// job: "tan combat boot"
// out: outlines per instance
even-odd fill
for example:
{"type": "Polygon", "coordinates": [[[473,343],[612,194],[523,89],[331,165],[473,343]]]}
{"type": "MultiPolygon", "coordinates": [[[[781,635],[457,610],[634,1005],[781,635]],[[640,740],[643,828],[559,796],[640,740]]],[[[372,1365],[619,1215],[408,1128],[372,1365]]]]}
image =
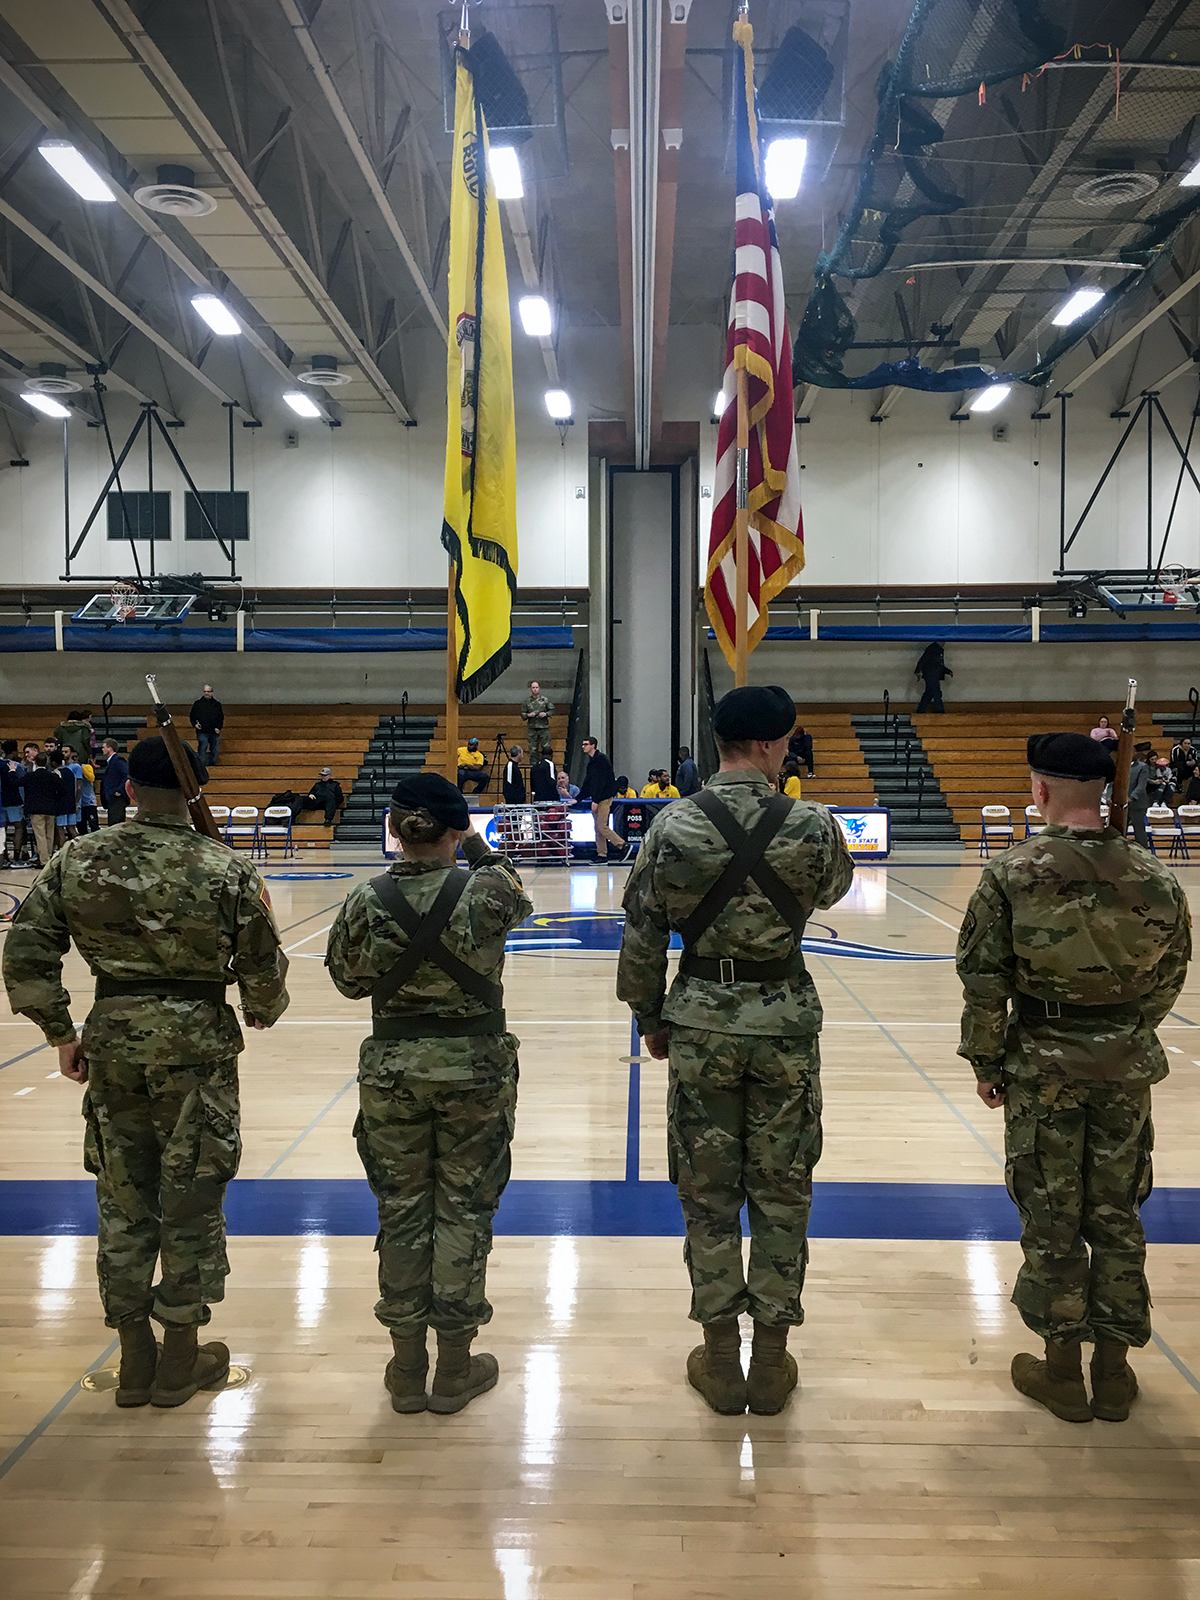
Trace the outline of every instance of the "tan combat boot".
{"type": "Polygon", "coordinates": [[[747,1403],[747,1383],[741,1364],[741,1338],[737,1317],[703,1324],[704,1344],[692,1350],[687,1361],[688,1380],[713,1410],[724,1416],[744,1413],[747,1403]]]}
{"type": "Polygon", "coordinates": [[[1014,1356],[1011,1366],[1011,1381],[1017,1390],[1045,1407],[1060,1419],[1072,1422],[1088,1422],[1094,1417],[1083,1380],[1080,1341],[1061,1343],[1047,1339],[1045,1343],[1046,1360],[1039,1360],[1026,1352],[1014,1356]]]}
{"type": "Polygon", "coordinates": [[[197,1328],[168,1328],[164,1332],[163,1346],[150,1396],[151,1403],[156,1407],[165,1408],[183,1404],[201,1389],[217,1389],[225,1382],[229,1371],[229,1349],[224,1343],[216,1342],[198,1346],[197,1328]]]}
{"type": "Polygon", "coordinates": [[[116,1406],[124,1408],[142,1406],[150,1401],[160,1351],[147,1316],[123,1322],[118,1329],[121,1351],[118,1387],[115,1394],[116,1406]]]}
{"type": "Polygon", "coordinates": [[[473,1399],[494,1387],[498,1380],[498,1362],[493,1355],[485,1353],[473,1356],[469,1352],[478,1329],[471,1329],[456,1334],[437,1333],[438,1357],[427,1409],[439,1414],[450,1414],[461,1410],[473,1399]]]}
{"type": "Polygon", "coordinates": [[[1127,1363],[1127,1344],[1097,1338],[1090,1366],[1093,1416],[1103,1420],[1123,1421],[1128,1418],[1131,1406],[1138,1393],[1138,1383],[1134,1373],[1127,1363]]]}
{"type": "Polygon", "coordinates": [[[390,1394],[393,1411],[400,1413],[422,1412],[427,1408],[426,1379],[428,1370],[427,1331],[423,1326],[419,1331],[408,1334],[391,1333],[394,1356],[387,1366],[385,1374],[385,1386],[390,1394]]]}
{"type": "Polygon", "coordinates": [[[755,1321],[751,1357],[747,1382],[748,1409],[754,1414],[773,1415],[781,1411],[798,1382],[797,1363],[786,1348],[789,1326],[768,1326],[755,1321]]]}

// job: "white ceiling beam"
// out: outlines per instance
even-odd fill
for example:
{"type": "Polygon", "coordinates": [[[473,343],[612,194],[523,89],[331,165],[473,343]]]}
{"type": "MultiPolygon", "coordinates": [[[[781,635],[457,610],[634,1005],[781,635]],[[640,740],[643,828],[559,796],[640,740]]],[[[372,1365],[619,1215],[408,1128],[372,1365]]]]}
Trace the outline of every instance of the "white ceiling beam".
{"type": "MultiPolygon", "coordinates": [[[[60,352],[82,368],[101,364],[102,358],[81,347],[53,323],[8,293],[0,290],[0,308],[33,332],[44,338],[60,352]]],[[[161,415],[172,421],[178,420],[169,406],[156,401],[111,369],[102,376],[106,386],[118,390],[140,403],[156,403],[161,415]]]]}

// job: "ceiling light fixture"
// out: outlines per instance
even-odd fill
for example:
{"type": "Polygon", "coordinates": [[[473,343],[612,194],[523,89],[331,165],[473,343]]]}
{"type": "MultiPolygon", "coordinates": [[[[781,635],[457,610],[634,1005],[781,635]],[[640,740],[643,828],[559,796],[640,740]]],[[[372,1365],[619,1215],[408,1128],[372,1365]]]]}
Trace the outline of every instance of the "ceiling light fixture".
{"type": "Polygon", "coordinates": [[[557,421],[566,421],[572,417],[572,405],[570,397],[567,392],[561,389],[551,389],[546,391],[544,397],[547,410],[551,418],[557,421]]]}
{"type": "Polygon", "coordinates": [[[68,420],[72,414],[70,409],[48,395],[38,391],[27,390],[22,392],[22,398],[32,407],[47,417],[56,420],[68,420]]]}
{"type": "Polygon", "coordinates": [[[1077,290],[1065,301],[1053,318],[1054,325],[1064,326],[1074,323],[1103,299],[1106,291],[1097,287],[1085,287],[1077,290]]]}
{"type": "Polygon", "coordinates": [[[988,412],[997,408],[1009,397],[1012,385],[1003,383],[993,385],[979,393],[970,405],[970,411],[988,412]]]}
{"type": "Polygon", "coordinates": [[[214,334],[224,337],[238,335],[242,331],[239,323],[223,302],[217,295],[209,293],[201,293],[192,297],[191,304],[200,317],[204,320],[214,334]]]}
{"type": "Polygon", "coordinates": [[[518,155],[515,147],[492,145],[489,150],[489,169],[496,198],[502,200],[517,200],[523,196],[523,182],[518,155]]]}
{"type": "Polygon", "coordinates": [[[60,177],[84,200],[101,203],[115,201],[115,196],[111,187],[73,144],[62,140],[46,140],[39,145],[39,151],[60,177]]]}
{"type": "Polygon", "coordinates": [[[285,403],[299,416],[311,419],[320,419],[322,414],[319,408],[307,394],[299,391],[290,391],[284,393],[282,397],[285,403]]]}
{"type": "Polygon", "coordinates": [[[720,418],[723,415],[726,408],[726,397],[724,391],[720,390],[716,395],[713,402],[713,416],[720,418]]]}
{"type": "Polygon", "coordinates": [[[549,337],[552,332],[552,318],[549,304],[543,296],[539,295],[524,296],[519,300],[518,307],[521,322],[526,334],[532,337],[549,337]]]}
{"type": "Polygon", "coordinates": [[[1193,166],[1184,173],[1180,180],[1180,187],[1200,187],[1200,159],[1193,166]]]}
{"type": "Polygon", "coordinates": [[[774,200],[795,199],[800,187],[807,153],[807,140],[803,138],[777,138],[767,146],[764,169],[767,188],[774,200]]]}

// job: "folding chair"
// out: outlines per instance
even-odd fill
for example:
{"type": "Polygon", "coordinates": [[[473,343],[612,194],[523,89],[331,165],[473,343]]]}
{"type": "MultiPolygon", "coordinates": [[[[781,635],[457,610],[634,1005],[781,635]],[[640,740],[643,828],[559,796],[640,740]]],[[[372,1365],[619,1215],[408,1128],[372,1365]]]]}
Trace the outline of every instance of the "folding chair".
{"type": "Polygon", "coordinates": [[[210,814],[223,835],[230,820],[230,808],[226,806],[214,806],[209,807],[210,814]]]}
{"type": "Polygon", "coordinates": [[[1172,854],[1178,850],[1184,860],[1190,859],[1189,848],[1189,839],[1194,840],[1200,845],[1200,804],[1186,803],[1179,806],[1177,813],[1178,836],[1173,845],[1172,854]]]}
{"type": "Polygon", "coordinates": [[[258,854],[260,849],[258,808],[250,806],[237,806],[232,809],[225,831],[225,842],[233,848],[237,848],[237,840],[241,838],[249,838],[252,857],[258,854]]]}
{"type": "MultiPolygon", "coordinates": [[[[1146,815],[1146,828],[1151,850],[1156,856],[1158,853],[1156,839],[1167,839],[1171,841],[1169,853],[1169,858],[1174,857],[1180,852],[1181,844],[1179,826],[1174,813],[1168,805],[1156,805],[1148,808],[1146,815]]],[[[1186,842],[1181,847],[1186,856],[1186,842]]]]}
{"type": "Polygon", "coordinates": [[[1032,805],[1025,806],[1025,839],[1029,838],[1043,829],[1045,825],[1044,819],[1036,806],[1032,805]]]}
{"type": "Polygon", "coordinates": [[[989,857],[993,839],[999,848],[1007,848],[1015,843],[1010,809],[1006,805],[995,804],[982,806],[981,811],[980,857],[989,857]]]}
{"type": "Polygon", "coordinates": [[[270,838],[282,839],[284,848],[283,853],[285,857],[298,853],[293,841],[292,828],[292,813],[290,807],[282,805],[265,807],[258,837],[263,858],[268,858],[270,838]]]}

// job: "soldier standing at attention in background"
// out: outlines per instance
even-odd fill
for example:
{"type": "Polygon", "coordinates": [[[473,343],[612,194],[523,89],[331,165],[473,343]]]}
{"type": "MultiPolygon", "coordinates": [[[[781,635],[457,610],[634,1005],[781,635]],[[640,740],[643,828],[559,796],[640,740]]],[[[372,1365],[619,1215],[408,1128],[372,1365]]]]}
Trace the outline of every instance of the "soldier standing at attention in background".
{"type": "Polygon", "coordinates": [[[822,1010],[801,952],[803,927],[814,909],[831,907],[848,891],[855,870],[839,826],[825,807],[780,796],[774,786],[795,720],[795,706],[782,687],[741,687],[724,696],[712,717],[721,766],[702,793],[666,807],[648,831],[624,896],[626,920],[618,971],[617,996],[629,1004],[650,1055],[669,1059],[668,1142],[671,1181],[677,1185],[686,1224],[685,1258],[692,1283],[692,1318],[703,1325],[704,1343],[688,1356],[688,1377],[714,1411],[777,1414],[797,1384],[796,1362],[786,1349],[788,1329],[801,1323],[812,1171],[822,1150],[818,1039],[822,1010]],[[739,1317],[745,1311],[755,1320],[749,1378],[741,1371],[739,1317]],[[668,940],[673,930],[684,940],[677,978],[665,994],[668,940]],[[751,1239],[748,1277],[743,1270],[740,1212],[748,1205],[751,1239]]]}
{"type": "Polygon", "coordinates": [[[1045,1360],[1018,1353],[1010,1368],[1014,1387],[1066,1421],[1125,1420],[1138,1388],[1126,1348],[1145,1346],[1151,1333],[1140,1206],[1151,1190],[1151,1085],[1168,1075],[1167,1060],[1155,1034],[1182,989],[1191,952],[1190,918],[1184,892],[1171,870],[1101,821],[1101,794],[1116,772],[1107,748],[1078,733],[1032,736],[1028,742],[1033,798],[1047,826],[986,864],[962,925],[956,958],[965,998],[959,1054],[971,1061],[985,1105],[1005,1107],[1006,1183],[1021,1216],[1024,1261],[1012,1298],[1027,1326],[1045,1340],[1045,1360]],[[1082,1373],[1081,1342],[1093,1341],[1090,1405],[1082,1373]]]}
{"type": "MultiPolygon", "coordinates": [[[[271,1026],[287,1008],[286,965],[264,884],[248,860],[194,830],[164,740],[156,735],[138,742],[129,758],[130,788],[138,818],[73,840],[52,857],[15,916],[4,948],[3,975],[12,1009],[34,1021],[58,1050],[62,1076],[86,1084],[84,1162],[97,1179],[99,1284],[108,1326],[117,1329],[122,1344],[117,1406],[178,1406],[202,1388],[219,1387],[228,1373],[229,1351],[223,1343],[197,1344],[197,1328],[210,1322],[210,1304],[222,1300],[228,1270],[222,1201],[240,1158],[237,1056],[244,1042],[225,987],[237,982],[248,1027],[271,1026]],[[94,1001],[79,1039],[62,982],[62,959],[72,939],[97,980],[94,1001]],[[166,1330],[160,1357],[151,1327],[151,1315],[166,1330]]],[[[196,757],[185,747],[200,782],[208,776],[196,757]]]]}
{"type": "Polygon", "coordinates": [[[494,1214],[508,1180],[516,1104],[518,1040],[506,1030],[501,981],[506,936],[534,909],[514,870],[470,829],[468,806],[456,788],[440,775],[422,775],[400,781],[392,795],[390,822],[405,859],[352,891],[333,925],[325,961],[338,991],[354,1000],[372,996],[373,1034],[362,1042],[359,1059],[360,1109],[354,1132],[366,1174],[379,1206],[377,1319],[391,1332],[394,1355],[384,1375],[396,1412],[456,1413],[498,1381],[498,1364],[491,1354],[470,1355],[471,1343],[493,1313],[484,1293],[494,1214]],[[431,1324],[437,1335],[438,1358],[431,1393],[426,1394],[427,1329],[431,1324]],[[460,842],[472,870],[455,865],[460,842]]]}
{"type": "Polygon", "coordinates": [[[554,702],[541,693],[539,681],[533,680],[529,683],[529,694],[522,706],[520,714],[527,723],[530,763],[535,764],[550,753],[550,720],[555,710],[554,702]]]}

